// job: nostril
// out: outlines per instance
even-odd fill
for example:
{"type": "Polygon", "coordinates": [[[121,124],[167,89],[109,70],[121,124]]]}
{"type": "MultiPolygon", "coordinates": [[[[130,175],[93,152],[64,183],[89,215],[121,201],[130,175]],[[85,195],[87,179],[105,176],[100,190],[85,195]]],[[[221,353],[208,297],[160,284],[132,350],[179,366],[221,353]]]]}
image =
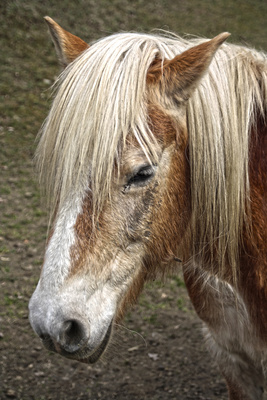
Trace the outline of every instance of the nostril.
{"type": "Polygon", "coordinates": [[[67,351],[70,352],[74,352],[78,350],[83,345],[87,338],[86,335],[85,329],[82,323],[76,320],[68,320],[63,323],[63,324],[60,341],[61,346],[67,351]]]}
{"type": "Polygon", "coordinates": [[[41,333],[40,332],[39,336],[42,341],[44,341],[48,339],[49,339],[49,335],[41,333]]]}
{"type": "Polygon", "coordinates": [[[76,319],[67,319],[69,320],[58,321],[50,326],[48,330],[39,328],[41,327],[36,328],[36,332],[39,336],[42,341],[43,345],[48,349],[63,354],[65,350],[67,357],[67,354],[75,353],[81,350],[87,342],[89,338],[89,330],[87,325],[83,323],[76,319]]]}
{"type": "Polygon", "coordinates": [[[81,324],[78,321],[74,320],[70,320],[65,322],[64,321],[64,326],[63,331],[64,329],[64,334],[68,340],[81,340],[83,337],[83,328],[81,324]]]}

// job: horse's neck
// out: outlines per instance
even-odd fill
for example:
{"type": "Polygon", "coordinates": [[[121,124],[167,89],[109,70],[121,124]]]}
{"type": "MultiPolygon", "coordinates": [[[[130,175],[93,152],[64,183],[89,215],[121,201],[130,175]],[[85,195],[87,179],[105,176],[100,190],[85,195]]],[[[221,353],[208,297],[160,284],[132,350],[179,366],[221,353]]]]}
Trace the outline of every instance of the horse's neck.
{"type": "Polygon", "coordinates": [[[267,123],[264,123],[262,119],[259,119],[256,126],[251,130],[250,157],[249,171],[250,183],[250,201],[252,222],[251,223],[251,234],[245,233],[244,238],[244,249],[241,257],[240,274],[240,285],[242,293],[250,310],[250,314],[256,325],[261,336],[266,336],[267,324],[267,228],[267,123]]]}

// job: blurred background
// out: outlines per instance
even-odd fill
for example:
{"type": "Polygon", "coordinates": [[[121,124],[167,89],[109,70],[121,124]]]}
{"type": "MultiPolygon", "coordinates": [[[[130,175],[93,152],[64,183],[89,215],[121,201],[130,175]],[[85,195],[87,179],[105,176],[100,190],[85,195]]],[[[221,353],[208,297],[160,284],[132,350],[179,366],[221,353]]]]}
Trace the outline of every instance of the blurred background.
{"type": "Polygon", "coordinates": [[[120,31],[149,32],[154,29],[165,29],[176,33],[212,37],[223,31],[231,32],[230,41],[264,50],[267,46],[267,0],[87,0],[42,0],[2,0],[0,4],[0,338],[0,399],[100,399],[222,399],[227,399],[227,393],[223,380],[205,348],[201,332],[201,325],[188,300],[182,276],[171,277],[164,283],[158,282],[148,285],[137,307],[128,314],[115,339],[107,356],[97,365],[89,366],[66,360],[44,350],[29,326],[27,304],[39,277],[47,231],[47,220],[45,210],[41,203],[37,178],[34,173],[32,160],[36,144],[35,137],[49,109],[51,102],[51,87],[60,69],[43,17],[49,15],[67,30],[89,42],[98,38],[120,31]]]}

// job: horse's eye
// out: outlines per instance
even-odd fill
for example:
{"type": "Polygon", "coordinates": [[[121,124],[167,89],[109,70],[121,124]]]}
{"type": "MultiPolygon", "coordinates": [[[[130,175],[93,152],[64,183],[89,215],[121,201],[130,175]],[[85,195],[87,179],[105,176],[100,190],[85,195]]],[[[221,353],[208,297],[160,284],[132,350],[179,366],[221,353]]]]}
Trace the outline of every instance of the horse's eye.
{"type": "Polygon", "coordinates": [[[155,166],[151,165],[147,165],[142,167],[137,171],[137,172],[128,179],[127,183],[124,188],[124,190],[126,190],[130,188],[133,185],[138,187],[139,186],[145,186],[153,177],[155,173],[155,166]]]}

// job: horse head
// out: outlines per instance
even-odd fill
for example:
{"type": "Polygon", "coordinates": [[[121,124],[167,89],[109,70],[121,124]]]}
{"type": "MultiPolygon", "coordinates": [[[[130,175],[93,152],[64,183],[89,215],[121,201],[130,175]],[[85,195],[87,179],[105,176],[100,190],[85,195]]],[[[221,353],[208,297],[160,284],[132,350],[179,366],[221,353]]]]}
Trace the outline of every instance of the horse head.
{"type": "Polygon", "coordinates": [[[187,258],[187,229],[191,214],[190,168],[188,161],[188,139],[186,109],[189,100],[207,70],[217,50],[228,36],[227,32],[168,58],[160,45],[150,35],[122,34],[88,45],[80,39],[64,30],[47,16],[47,21],[59,58],[65,69],[61,74],[59,87],[52,108],[42,131],[37,153],[37,161],[43,181],[53,199],[53,220],[39,282],[30,302],[30,320],[34,330],[41,338],[46,347],[64,356],[84,362],[95,362],[104,351],[109,341],[113,326],[123,315],[127,305],[135,302],[146,280],[165,273],[178,260],[187,258]]]}

